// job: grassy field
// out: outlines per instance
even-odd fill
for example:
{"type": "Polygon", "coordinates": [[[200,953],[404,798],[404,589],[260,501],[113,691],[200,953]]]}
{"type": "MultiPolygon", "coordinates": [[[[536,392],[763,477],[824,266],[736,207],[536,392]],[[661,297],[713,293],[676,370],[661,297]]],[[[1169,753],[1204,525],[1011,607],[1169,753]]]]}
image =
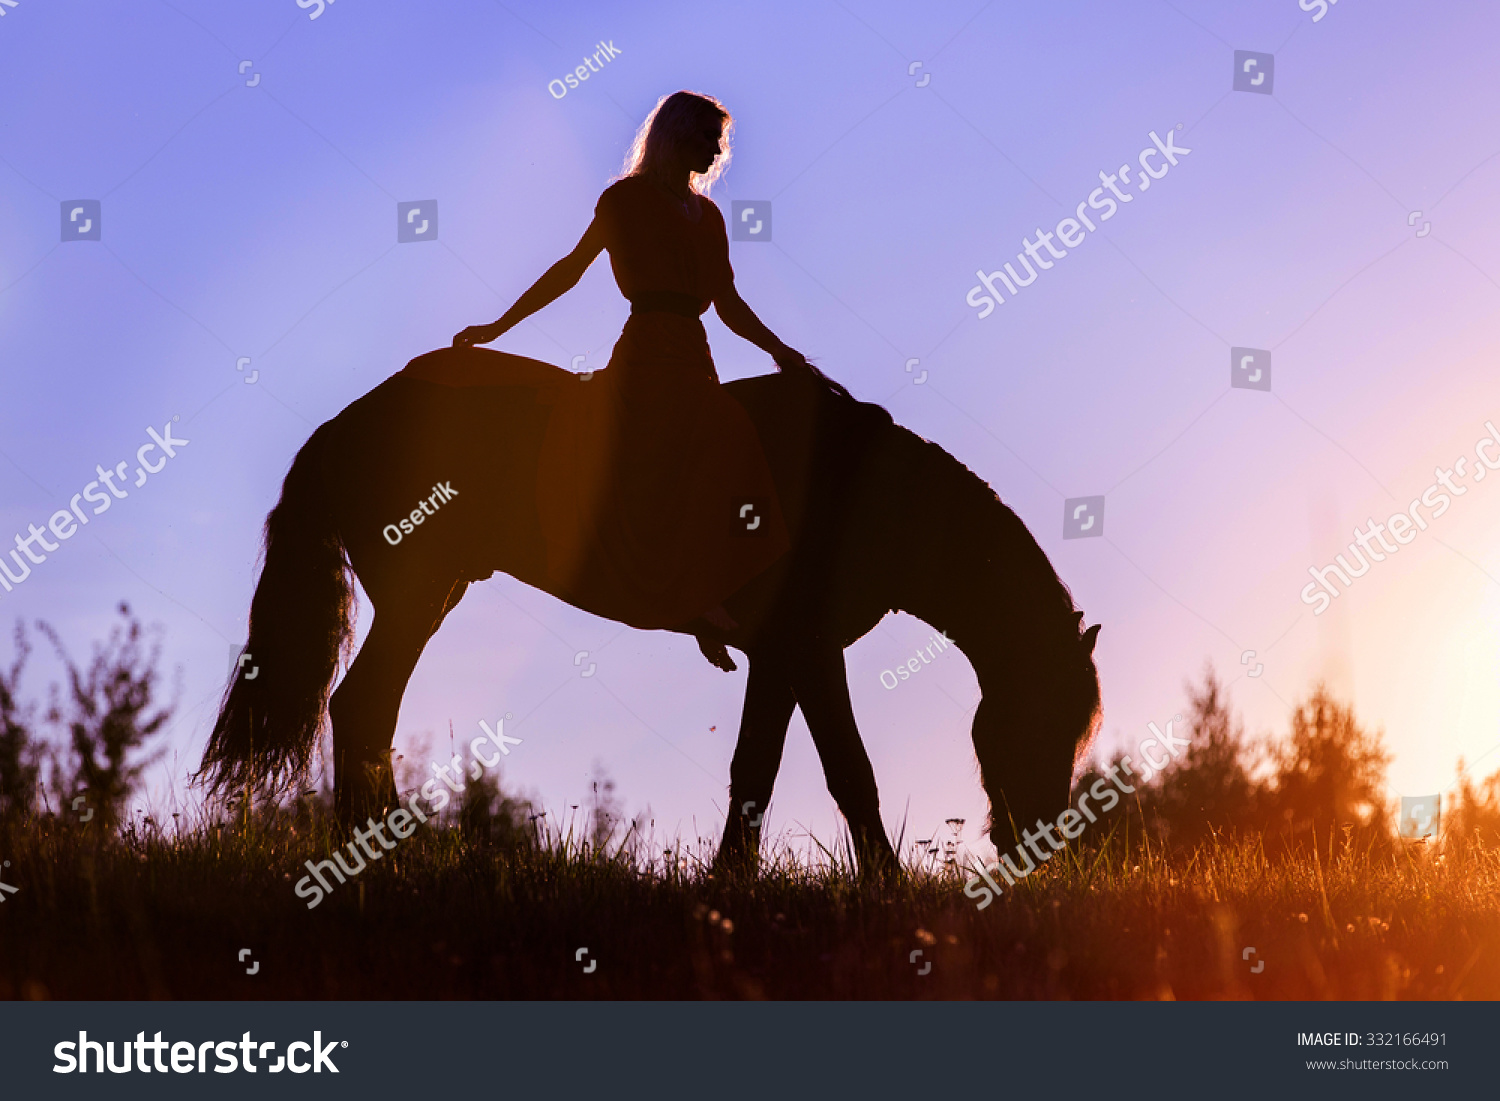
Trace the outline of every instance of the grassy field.
{"type": "Polygon", "coordinates": [[[862,883],[843,865],[814,869],[774,844],[758,878],[714,878],[687,852],[647,867],[554,840],[545,845],[474,841],[457,829],[421,830],[310,909],[292,891],[306,861],[328,854],[325,828],[306,818],[185,830],[176,838],[138,828],[116,837],[43,819],[0,829],[1,879],[20,889],[0,906],[0,998],[356,999],[731,998],[1026,999],[1491,999],[1500,997],[1500,853],[1402,849],[1382,857],[1345,850],[1270,863],[1258,841],[1217,844],[1176,859],[1122,845],[1062,854],[980,912],[953,875],[914,873],[893,884],[862,883]]]}

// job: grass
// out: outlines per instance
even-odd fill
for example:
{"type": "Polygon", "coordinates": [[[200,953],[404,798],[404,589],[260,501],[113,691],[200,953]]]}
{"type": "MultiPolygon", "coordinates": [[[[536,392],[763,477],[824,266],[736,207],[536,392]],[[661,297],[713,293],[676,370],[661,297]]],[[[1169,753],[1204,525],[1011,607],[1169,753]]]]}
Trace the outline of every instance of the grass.
{"type": "Polygon", "coordinates": [[[0,905],[0,998],[103,999],[828,999],[1404,999],[1500,997],[1500,853],[1479,847],[1364,853],[1340,841],[1289,860],[1268,860],[1261,839],[1220,841],[1179,857],[1122,845],[1063,853],[980,912],[955,874],[914,870],[895,884],[863,883],[839,853],[815,866],[774,842],[758,877],[710,878],[698,854],[678,851],[654,863],[591,851],[571,837],[544,836],[539,844],[477,842],[456,828],[423,829],[309,910],[292,890],[306,860],[327,856],[327,826],[305,814],[234,826],[202,823],[170,833],[140,826],[114,836],[44,818],[0,828],[1,879],[21,889],[0,905]],[[260,970],[251,977],[237,955],[247,947],[260,970]]]}

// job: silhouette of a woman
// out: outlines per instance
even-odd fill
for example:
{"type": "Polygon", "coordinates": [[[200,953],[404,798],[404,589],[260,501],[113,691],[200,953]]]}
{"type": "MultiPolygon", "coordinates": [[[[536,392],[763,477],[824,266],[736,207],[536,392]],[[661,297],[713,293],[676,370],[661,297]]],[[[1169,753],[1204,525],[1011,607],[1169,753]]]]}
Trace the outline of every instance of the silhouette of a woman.
{"type": "Polygon", "coordinates": [[[592,222],[573,251],[550,268],[498,321],[459,332],[454,347],[488,343],[574,286],[602,249],[607,250],[618,286],[632,311],[606,368],[559,390],[541,453],[537,500],[551,581],[574,604],[637,626],[693,629],[712,660],[728,662],[720,640],[738,627],[721,602],[785,553],[790,543],[758,437],[746,412],[720,385],[700,316],[712,303],[726,327],[770,354],[778,368],[809,368],[804,356],[774,336],[736,292],[724,219],[706,193],[728,163],[732,116],[715,98],[680,90],[663,98],[641,126],[622,173],[600,196],[592,222]]]}

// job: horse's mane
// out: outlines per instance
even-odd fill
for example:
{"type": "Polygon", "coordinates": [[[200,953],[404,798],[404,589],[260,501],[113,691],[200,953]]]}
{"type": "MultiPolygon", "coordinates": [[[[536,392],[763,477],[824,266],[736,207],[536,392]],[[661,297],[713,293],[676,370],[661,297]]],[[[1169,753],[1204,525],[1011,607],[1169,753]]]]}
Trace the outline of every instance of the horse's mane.
{"type": "Polygon", "coordinates": [[[898,433],[922,467],[924,473],[932,475],[932,480],[976,507],[975,511],[997,520],[999,509],[1005,508],[997,493],[984,479],[939,445],[896,423],[889,411],[877,403],[863,402],[856,398],[841,384],[809,364],[808,369],[824,392],[826,401],[840,410],[832,420],[868,431],[886,429],[898,433]]]}
{"type": "MultiPolygon", "coordinates": [[[[1076,610],[1072,595],[1024,523],[985,479],[940,445],[895,422],[888,410],[875,403],[861,402],[835,381],[827,379],[824,401],[836,411],[829,421],[847,426],[843,430],[859,437],[869,433],[882,437],[881,442],[899,456],[899,462],[924,489],[925,496],[973,539],[973,545],[993,549],[997,564],[1002,564],[1008,574],[1023,576],[1043,598],[1042,604],[1052,603],[1045,598],[1054,593],[1057,613],[1073,617],[1076,610]]],[[[1078,631],[1077,618],[1072,619],[1072,631],[1078,631]]]]}

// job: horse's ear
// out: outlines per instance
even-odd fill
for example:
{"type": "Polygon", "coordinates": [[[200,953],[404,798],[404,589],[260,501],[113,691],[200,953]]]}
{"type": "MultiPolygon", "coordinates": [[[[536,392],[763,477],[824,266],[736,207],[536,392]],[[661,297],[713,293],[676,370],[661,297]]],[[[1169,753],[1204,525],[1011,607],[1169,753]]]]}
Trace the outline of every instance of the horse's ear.
{"type": "Polygon", "coordinates": [[[1080,643],[1087,655],[1092,655],[1094,650],[1098,635],[1101,629],[1101,625],[1095,624],[1086,631],[1080,640],[1080,643]]]}

